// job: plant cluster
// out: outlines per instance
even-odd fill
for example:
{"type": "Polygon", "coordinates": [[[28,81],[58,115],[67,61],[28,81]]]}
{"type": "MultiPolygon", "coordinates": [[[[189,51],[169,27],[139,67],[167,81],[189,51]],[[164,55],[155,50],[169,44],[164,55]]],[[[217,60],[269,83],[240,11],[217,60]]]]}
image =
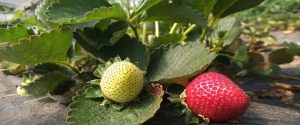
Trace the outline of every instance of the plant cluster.
{"type": "Polygon", "coordinates": [[[292,28],[298,29],[300,25],[299,19],[300,5],[300,1],[298,0],[265,0],[262,4],[256,7],[241,13],[237,14],[238,16],[242,16],[243,21],[250,27],[254,27],[259,31],[281,30],[283,30],[294,27],[292,28]],[[264,17],[269,17],[267,18],[264,17]]]}
{"type": "MultiPolygon", "coordinates": [[[[13,65],[20,68],[14,72],[26,69],[22,74],[24,78],[23,83],[18,86],[18,94],[23,95],[47,96],[64,103],[70,103],[67,121],[70,125],[93,124],[142,124],[156,114],[167,114],[167,109],[174,106],[173,117],[185,115],[187,123],[199,123],[199,118],[192,114],[205,114],[192,109],[192,113],[188,108],[181,105],[179,97],[184,88],[175,84],[182,84],[192,79],[206,70],[221,52],[234,42],[241,32],[240,21],[229,15],[259,5],[264,0],[254,0],[250,1],[242,0],[147,0],[138,1],[112,0],[44,0],[38,6],[35,12],[40,27],[29,27],[19,24],[0,29],[0,60],[16,63],[13,65]]],[[[231,94],[238,93],[245,96],[238,87],[224,76],[220,75],[211,80],[234,90],[231,94]]],[[[247,105],[244,97],[241,102],[234,104],[238,115],[232,116],[235,118],[241,115],[247,105]]],[[[216,118],[207,116],[215,121],[225,121],[233,118],[216,118]]],[[[219,99],[231,99],[225,97],[219,99]]],[[[221,114],[215,117],[223,117],[221,114]]]]}

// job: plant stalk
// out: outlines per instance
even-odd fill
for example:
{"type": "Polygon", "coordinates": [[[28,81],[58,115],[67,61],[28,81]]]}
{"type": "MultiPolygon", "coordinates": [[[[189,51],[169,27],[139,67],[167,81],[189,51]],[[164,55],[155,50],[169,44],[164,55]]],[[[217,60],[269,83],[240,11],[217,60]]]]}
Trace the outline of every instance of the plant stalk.
{"type": "Polygon", "coordinates": [[[147,30],[146,23],[143,23],[143,32],[142,41],[145,45],[146,42],[147,36],[147,30]]]}
{"type": "Polygon", "coordinates": [[[130,25],[130,26],[132,29],[135,35],[136,39],[139,39],[139,37],[136,27],[131,24],[130,25]]]}
{"type": "Polygon", "coordinates": [[[160,32],[159,25],[159,21],[155,21],[155,36],[158,37],[159,37],[160,32]]]}
{"type": "Polygon", "coordinates": [[[183,36],[184,34],[185,36],[194,29],[195,29],[197,25],[196,24],[192,24],[187,30],[183,32],[183,36]]]}
{"type": "Polygon", "coordinates": [[[172,34],[176,31],[178,24],[179,23],[174,23],[169,33],[172,34]]]}
{"type": "Polygon", "coordinates": [[[212,27],[214,27],[219,18],[213,18],[206,28],[204,29],[200,36],[199,41],[202,43],[207,35],[208,31],[212,29],[212,27]]]}

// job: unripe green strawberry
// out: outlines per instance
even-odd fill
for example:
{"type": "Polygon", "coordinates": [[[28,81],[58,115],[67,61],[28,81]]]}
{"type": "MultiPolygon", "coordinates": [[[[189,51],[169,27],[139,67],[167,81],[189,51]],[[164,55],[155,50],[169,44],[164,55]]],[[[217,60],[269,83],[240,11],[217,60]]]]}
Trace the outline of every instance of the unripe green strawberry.
{"type": "Polygon", "coordinates": [[[129,102],[132,101],[137,98],[143,87],[144,81],[144,73],[137,67],[133,64],[127,61],[120,61],[122,62],[117,62],[108,67],[104,72],[101,79],[100,86],[103,93],[105,97],[116,102],[123,103],[129,102]]]}
{"type": "Polygon", "coordinates": [[[21,96],[29,96],[29,94],[27,90],[23,88],[25,87],[23,86],[28,86],[34,81],[39,78],[41,78],[39,76],[35,76],[33,77],[30,75],[29,77],[23,76],[23,80],[22,83],[21,83],[17,86],[17,90],[16,90],[18,95],[21,96]]]}
{"type": "Polygon", "coordinates": [[[22,87],[21,86],[17,86],[17,94],[20,96],[28,96],[29,95],[27,90],[26,90],[22,87]]]}

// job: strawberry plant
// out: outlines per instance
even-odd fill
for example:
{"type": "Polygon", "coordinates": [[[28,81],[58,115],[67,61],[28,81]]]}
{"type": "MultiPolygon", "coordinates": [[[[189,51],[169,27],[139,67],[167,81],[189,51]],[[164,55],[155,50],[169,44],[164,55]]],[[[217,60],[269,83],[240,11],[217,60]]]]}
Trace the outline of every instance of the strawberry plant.
{"type": "MultiPolygon", "coordinates": [[[[158,110],[165,106],[164,97],[168,97],[167,103],[178,103],[178,94],[183,91],[171,92],[179,89],[170,87],[177,83],[185,84],[181,81],[191,80],[196,76],[205,71],[218,55],[223,50],[233,42],[241,33],[239,20],[229,15],[258,5],[264,0],[254,0],[250,1],[242,0],[143,0],[136,1],[116,0],[43,0],[35,11],[36,16],[40,23],[38,27],[27,27],[23,25],[15,25],[0,29],[0,59],[22,65],[26,65],[27,71],[23,73],[25,84],[18,85],[18,90],[21,95],[48,96],[58,101],[69,104],[69,110],[67,120],[70,125],[119,124],[137,125],[145,122],[155,115],[158,110]]],[[[184,110],[173,115],[181,115],[185,114],[187,123],[198,123],[200,119],[190,112],[188,108],[178,106],[184,110]]],[[[246,95],[237,88],[234,94],[246,95]]],[[[218,120],[211,121],[225,121],[230,119],[225,117],[218,120]]],[[[237,117],[241,115],[243,109],[232,117],[237,117]]],[[[230,82],[229,87],[238,88],[230,82]]],[[[190,108],[196,115],[195,110],[190,108]]],[[[225,80],[222,78],[214,80],[225,80]]]]}

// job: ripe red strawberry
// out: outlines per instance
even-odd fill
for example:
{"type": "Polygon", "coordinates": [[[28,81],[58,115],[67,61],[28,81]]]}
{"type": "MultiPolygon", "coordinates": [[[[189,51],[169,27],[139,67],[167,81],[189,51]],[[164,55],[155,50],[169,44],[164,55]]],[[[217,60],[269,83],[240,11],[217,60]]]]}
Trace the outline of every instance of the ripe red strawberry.
{"type": "Polygon", "coordinates": [[[211,73],[205,73],[199,76],[192,81],[187,87],[185,93],[186,95],[185,102],[194,114],[196,114],[201,117],[206,121],[223,122],[235,119],[240,117],[246,110],[249,104],[248,96],[232,81],[224,75],[217,73],[209,72],[211,73]]]}

